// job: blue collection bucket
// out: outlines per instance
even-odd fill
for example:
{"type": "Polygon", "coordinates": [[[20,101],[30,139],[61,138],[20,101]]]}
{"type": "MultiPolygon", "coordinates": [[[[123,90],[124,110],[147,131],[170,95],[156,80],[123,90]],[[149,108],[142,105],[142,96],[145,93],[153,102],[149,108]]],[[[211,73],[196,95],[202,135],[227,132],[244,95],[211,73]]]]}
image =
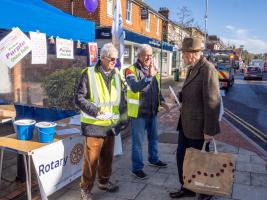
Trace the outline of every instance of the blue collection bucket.
{"type": "Polygon", "coordinates": [[[35,120],[29,119],[20,119],[22,120],[17,120],[14,122],[17,138],[19,140],[31,140],[33,136],[34,125],[36,122],[35,120]]]}
{"type": "Polygon", "coordinates": [[[54,139],[56,126],[57,124],[53,122],[37,122],[35,126],[37,127],[38,133],[39,142],[44,143],[54,142],[53,141],[54,139]]]}

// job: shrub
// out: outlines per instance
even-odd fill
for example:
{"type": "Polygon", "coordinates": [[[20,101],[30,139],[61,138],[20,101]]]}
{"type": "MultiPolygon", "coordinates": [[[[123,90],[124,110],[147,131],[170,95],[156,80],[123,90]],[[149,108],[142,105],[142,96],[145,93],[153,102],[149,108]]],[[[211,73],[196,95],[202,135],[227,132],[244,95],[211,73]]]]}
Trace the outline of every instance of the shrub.
{"type": "Polygon", "coordinates": [[[75,107],[74,101],[74,97],[76,88],[81,76],[81,69],[79,68],[69,68],[63,70],[57,71],[47,76],[44,80],[42,86],[44,90],[45,95],[47,98],[47,103],[49,107],[56,107],[64,109],[74,110],[78,110],[75,107]]]}

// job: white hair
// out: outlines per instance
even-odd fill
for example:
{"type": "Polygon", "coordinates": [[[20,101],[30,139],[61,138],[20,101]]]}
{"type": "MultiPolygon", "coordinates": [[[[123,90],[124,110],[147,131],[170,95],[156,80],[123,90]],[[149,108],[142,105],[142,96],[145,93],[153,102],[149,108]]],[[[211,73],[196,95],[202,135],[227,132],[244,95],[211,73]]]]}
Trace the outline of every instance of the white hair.
{"type": "Polygon", "coordinates": [[[143,44],[139,46],[137,50],[137,55],[139,58],[140,54],[141,54],[145,51],[150,50],[152,52],[153,52],[152,49],[153,48],[149,45],[147,44],[143,44]]]}
{"type": "Polygon", "coordinates": [[[110,56],[110,52],[115,52],[118,56],[118,52],[114,45],[111,43],[106,43],[101,49],[101,50],[100,54],[101,58],[108,57],[110,56]]]}

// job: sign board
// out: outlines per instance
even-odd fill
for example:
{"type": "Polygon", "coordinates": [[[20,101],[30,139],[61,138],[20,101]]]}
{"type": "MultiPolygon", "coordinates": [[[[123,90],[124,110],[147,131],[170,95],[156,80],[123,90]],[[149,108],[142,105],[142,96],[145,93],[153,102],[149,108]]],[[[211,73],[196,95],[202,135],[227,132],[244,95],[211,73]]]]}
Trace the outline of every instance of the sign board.
{"type": "Polygon", "coordinates": [[[60,189],[71,182],[77,178],[81,176],[82,170],[83,150],[84,152],[83,141],[83,136],[75,135],[42,147],[33,151],[32,157],[34,165],[40,188],[42,199],[47,199],[47,195],[48,196],[60,189]]]}
{"type": "Polygon", "coordinates": [[[88,43],[89,57],[89,65],[92,66],[96,65],[98,58],[98,52],[97,43],[88,43]]]}
{"type": "Polygon", "coordinates": [[[141,19],[148,19],[149,12],[147,8],[142,8],[141,11],[141,19]]]}
{"type": "Polygon", "coordinates": [[[31,42],[27,36],[18,28],[14,28],[9,34],[0,41],[0,60],[4,63],[10,68],[11,68],[15,65],[25,56],[30,52],[32,48],[31,46],[31,42]]]}
{"type": "Polygon", "coordinates": [[[47,45],[46,34],[37,32],[30,32],[30,36],[32,43],[32,64],[47,64],[47,45]]]}
{"type": "Polygon", "coordinates": [[[56,44],[57,58],[72,59],[74,58],[74,45],[72,40],[60,39],[62,38],[56,38],[56,44]]]}

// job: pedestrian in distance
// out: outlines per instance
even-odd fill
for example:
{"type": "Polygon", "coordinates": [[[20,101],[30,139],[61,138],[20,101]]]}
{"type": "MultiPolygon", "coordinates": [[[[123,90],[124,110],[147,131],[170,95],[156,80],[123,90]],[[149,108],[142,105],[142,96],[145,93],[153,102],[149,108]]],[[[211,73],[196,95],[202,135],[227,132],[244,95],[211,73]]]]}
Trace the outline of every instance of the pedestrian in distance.
{"type": "MultiPolygon", "coordinates": [[[[192,197],[196,195],[194,192],[183,187],[184,184],[183,179],[183,164],[186,148],[191,148],[202,149],[204,141],[209,142],[214,136],[220,132],[219,122],[220,104],[220,96],[218,76],[217,72],[213,64],[206,60],[202,52],[204,48],[203,41],[199,38],[191,38],[185,38],[182,43],[182,57],[184,62],[188,67],[188,72],[181,91],[179,94],[179,101],[181,102],[180,115],[177,129],[179,132],[178,146],[176,155],[179,180],[181,184],[181,188],[176,191],[169,194],[171,198],[175,198],[192,197]]],[[[198,197],[199,200],[208,200],[212,197],[208,195],[200,194],[198,197]]],[[[209,145],[206,146],[206,151],[209,151],[209,145]]]]}
{"type": "Polygon", "coordinates": [[[122,93],[122,87],[118,70],[115,70],[115,65],[118,54],[117,50],[111,43],[107,43],[102,47],[100,55],[101,58],[94,67],[88,67],[82,72],[82,76],[75,95],[75,102],[81,111],[81,125],[82,135],[85,136],[84,151],[84,156],[80,186],[81,190],[81,200],[91,200],[92,198],[91,190],[94,184],[97,172],[98,176],[97,180],[97,184],[100,189],[110,192],[116,192],[120,188],[114,183],[110,182],[110,178],[112,170],[112,164],[114,148],[114,138],[116,125],[119,123],[120,111],[123,110],[122,105],[124,95],[122,93]]]}
{"type": "Polygon", "coordinates": [[[143,44],[138,48],[137,53],[138,58],[137,62],[125,70],[125,77],[128,85],[127,94],[127,107],[128,115],[130,118],[132,142],[132,153],[131,157],[132,161],[132,171],[133,175],[140,179],[144,179],[147,178],[147,174],[143,170],[144,166],[142,148],[144,142],[145,132],[147,132],[148,146],[148,164],[157,167],[167,167],[167,164],[158,159],[158,134],[157,113],[162,105],[166,110],[170,110],[168,106],[161,95],[160,90],[160,81],[159,74],[154,65],[152,59],[152,47],[146,44],[143,44]]]}

